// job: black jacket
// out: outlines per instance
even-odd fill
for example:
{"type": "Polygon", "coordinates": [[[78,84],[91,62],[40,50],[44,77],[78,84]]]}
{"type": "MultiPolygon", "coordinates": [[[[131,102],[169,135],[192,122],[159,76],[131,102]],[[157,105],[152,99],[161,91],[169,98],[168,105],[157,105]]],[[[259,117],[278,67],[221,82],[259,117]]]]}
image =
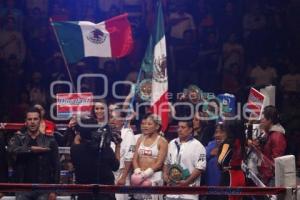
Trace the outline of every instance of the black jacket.
{"type": "Polygon", "coordinates": [[[72,145],[71,150],[71,160],[74,165],[75,169],[76,183],[85,184],[99,184],[114,185],[114,178],[113,171],[118,170],[119,166],[119,161],[115,157],[113,150],[109,147],[103,148],[102,152],[97,152],[87,144],[83,143],[84,144],[78,144],[72,145]]]}
{"type": "MultiPolygon", "coordinates": [[[[81,144],[76,144],[72,145],[71,150],[71,160],[74,165],[75,169],[76,182],[84,184],[91,183],[114,185],[114,178],[113,171],[118,170],[119,166],[119,162],[116,158],[114,153],[110,146],[112,139],[112,133],[111,128],[107,125],[100,127],[94,127],[92,126],[88,127],[78,126],[76,130],[80,133],[81,139],[81,144]]],[[[92,119],[88,119],[90,120],[84,121],[84,123],[94,125],[98,123],[92,119]]]]}
{"type": "Polygon", "coordinates": [[[37,136],[36,140],[37,146],[49,148],[50,149],[48,152],[38,153],[33,153],[31,150],[31,146],[30,144],[31,138],[27,132],[20,134],[15,134],[9,142],[8,147],[8,151],[10,155],[14,157],[15,163],[15,178],[16,182],[32,182],[28,176],[28,174],[35,174],[38,183],[59,183],[60,171],[60,164],[59,159],[58,146],[54,138],[55,137],[45,135],[41,133],[37,136]],[[33,165],[37,166],[37,170],[33,172],[31,168],[29,167],[33,165]],[[37,163],[31,163],[35,161],[37,163]]]}

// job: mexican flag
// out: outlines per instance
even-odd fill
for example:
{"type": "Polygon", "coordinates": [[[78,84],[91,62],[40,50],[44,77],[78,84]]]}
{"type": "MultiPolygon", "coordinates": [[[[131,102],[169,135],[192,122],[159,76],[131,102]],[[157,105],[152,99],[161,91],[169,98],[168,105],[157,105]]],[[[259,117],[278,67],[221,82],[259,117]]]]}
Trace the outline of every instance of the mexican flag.
{"type": "Polygon", "coordinates": [[[149,72],[150,68],[152,72],[152,88],[151,107],[151,111],[155,114],[160,115],[162,122],[162,130],[165,131],[168,125],[168,120],[169,104],[167,96],[168,94],[168,84],[167,63],[166,42],[164,28],[164,20],[163,15],[162,6],[160,1],[158,1],[158,5],[156,13],[156,17],[155,22],[152,33],[151,33],[147,48],[142,64],[142,69],[149,72]]]}
{"type": "Polygon", "coordinates": [[[124,14],[112,18],[106,21],[101,22],[97,24],[87,21],[72,21],[56,22],[52,22],[52,26],[54,27],[55,31],[63,52],[66,59],[69,63],[73,63],[79,61],[81,58],[86,57],[94,56],[95,57],[116,57],[116,58],[124,56],[130,53],[133,43],[131,27],[127,18],[128,14],[124,14]]]}

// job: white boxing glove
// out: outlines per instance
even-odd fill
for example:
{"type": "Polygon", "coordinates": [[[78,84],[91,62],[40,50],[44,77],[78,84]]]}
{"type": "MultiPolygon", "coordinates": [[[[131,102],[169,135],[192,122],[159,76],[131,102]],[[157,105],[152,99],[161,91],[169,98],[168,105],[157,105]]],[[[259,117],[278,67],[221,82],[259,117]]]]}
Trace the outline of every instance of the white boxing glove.
{"type": "Polygon", "coordinates": [[[151,168],[147,168],[146,170],[141,173],[143,173],[143,177],[145,178],[149,178],[150,177],[154,174],[154,170],[151,168]]]}
{"type": "Polygon", "coordinates": [[[136,168],[135,170],[134,168],[134,174],[138,174],[142,173],[142,170],[140,168],[136,168]]]}

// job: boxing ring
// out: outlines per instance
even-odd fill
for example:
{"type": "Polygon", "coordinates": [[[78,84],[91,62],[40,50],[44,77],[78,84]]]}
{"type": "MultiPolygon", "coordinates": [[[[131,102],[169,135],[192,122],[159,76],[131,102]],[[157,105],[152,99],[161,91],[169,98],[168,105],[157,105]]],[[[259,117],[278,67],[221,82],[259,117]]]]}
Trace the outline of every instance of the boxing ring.
{"type": "Polygon", "coordinates": [[[242,196],[257,196],[276,195],[280,195],[284,197],[279,199],[292,200],[296,200],[299,195],[299,187],[266,187],[262,188],[256,187],[209,187],[205,186],[195,187],[154,186],[148,187],[142,187],[105,185],[89,184],[33,184],[11,183],[0,183],[0,192],[16,192],[35,191],[50,192],[75,194],[88,193],[96,194],[103,193],[119,193],[134,194],[138,193],[149,194],[188,194],[211,195],[219,195],[242,196]]]}
{"type": "MultiPolygon", "coordinates": [[[[276,187],[267,187],[260,181],[247,165],[243,165],[243,169],[247,176],[251,178],[256,185],[257,186],[245,187],[233,187],[211,186],[188,187],[170,186],[121,186],[109,185],[87,184],[34,184],[12,183],[0,183],[0,193],[9,194],[17,192],[35,191],[50,192],[54,192],[58,194],[57,200],[64,200],[75,199],[73,197],[79,194],[87,193],[97,195],[97,194],[106,193],[113,194],[111,193],[128,194],[159,194],[163,195],[170,194],[196,194],[205,196],[214,195],[245,196],[250,196],[255,198],[257,196],[264,196],[271,200],[300,200],[300,186],[296,186],[296,181],[295,158],[292,156],[284,156],[276,159],[272,164],[275,168],[276,187]]],[[[7,125],[3,129],[10,130],[14,130],[20,128],[23,124],[16,123],[7,125]]],[[[59,154],[70,154],[70,147],[59,147],[59,154]]],[[[70,176],[70,172],[65,170],[61,170],[61,177],[70,176]]],[[[4,196],[1,200],[15,200],[14,196],[4,196]]]]}

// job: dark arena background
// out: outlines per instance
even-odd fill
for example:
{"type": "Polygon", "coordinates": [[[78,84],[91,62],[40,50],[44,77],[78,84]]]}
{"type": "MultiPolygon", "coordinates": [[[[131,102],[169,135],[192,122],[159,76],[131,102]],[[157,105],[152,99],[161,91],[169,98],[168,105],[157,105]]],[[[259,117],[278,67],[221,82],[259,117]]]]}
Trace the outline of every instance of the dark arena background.
{"type": "Polygon", "coordinates": [[[300,166],[300,0],[0,0],[0,196],[1,200],[27,200],[25,193],[34,192],[32,199],[115,199],[115,193],[130,194],[122,197],[116,195],[116,199],[168,199],[196,199],[203,200],[226,199],[230,200],[295,199],[299,196],[300,166]],[[177,163],[181,178],[179,182],[170,184],[170,163],[171,145],[176,140],[188,142],[194,140],[200,143],[204,150],[194,167],[200,173],[191,180],[192,171],[184,175],[187,166],[177,163]],[[151,165],[144,167],[149,160],[140,163],[140,151],[141,146],[152,148],[152,143],[157,145],[157,155],[151,165]],[[161,184],[133,184],[130,174],[143,174],[143,180],[160,173],[161,184]],[[112,182],[101,181],[102,173],[114,164],[107,157],[114,158],[120,168],[107,170],[112,182]],[[43,178],[36,172],[53,164],[56,149],[58,156],[56,166],[50,170],[48,180],[43,170],[43,178]],[[115,172],[122,173],[129,158],[127,181],[121,184],[115,172]],[[244,173],[245,183],[235,184],[237,179],[232,179],[231,171],[244,173]],[[122,131],[129,127],[134,136],[134,144],[127,145],[129,136],[124,136],[122,131]],[[97,156],[82,147],[95,142],[97,156]],[[181,138],[184,131],[183,123],[192,130],[187,140],[181,138]],[[243,127],[227,128],[228,121],[240,122],[243,127]],[[88,41],[105,46],[100,50],[87,46],[88,41]],[[104,117],[100,119],[96,110],[100,103],[103,107],[104,117]],[[39,119],[30,118],[28,113],[35,113],[32,107],[38,109],[39,119]],[[230,159],[222,154],[223,146],[228,144],[230,159]],[[131,157],[121,153],[125,142],[131,157]],[[115,47],[119,47],[121,54],[115,55],[115,47]],[[270,173],[267,181],[264,173],[269,169],[270,173]],[[223,180],[225,171],[229,174],[224,184],[223,180]],[[84,30],[90,27],[90,31],[86,37],[84,30]],[[220,179],[210,182],[209,176],[220,179]],[[225,133],[225,138],[220,139],[219,133],[225,133]],[[58,168],[57,180],[52,180],[58,168]],[[28,160],[35,160],[30,164],[23,164],[28,160]],[[239,162],[237,166],[233,166],[232,161],[239,162]],[[23,174],[23,179],[19,176],[20,169],[23,174]],[[40,141],[35,137],[46,137],[40,141]],[[170,198],[169,193],[178,195],[170,198]],[[160,130],[153,130],[156,124],[160,130]],[[43,135],[32,137],[33,133],[43,135]],[[109,163],[104,168],[101,163],[109,163]],[[75,37],[77,30],[81,35],[75,37]],[[272,132],[280,134],[277,138],[272,132]],[[186,193],[191,196],[179,196],[186,193]],[[152,122],[144,124],[144,120],[152,122]],[[98,131],[100,135],[92,135],[98,131]],[[52,159],[47,160],[51,153],[52,159]]]}

